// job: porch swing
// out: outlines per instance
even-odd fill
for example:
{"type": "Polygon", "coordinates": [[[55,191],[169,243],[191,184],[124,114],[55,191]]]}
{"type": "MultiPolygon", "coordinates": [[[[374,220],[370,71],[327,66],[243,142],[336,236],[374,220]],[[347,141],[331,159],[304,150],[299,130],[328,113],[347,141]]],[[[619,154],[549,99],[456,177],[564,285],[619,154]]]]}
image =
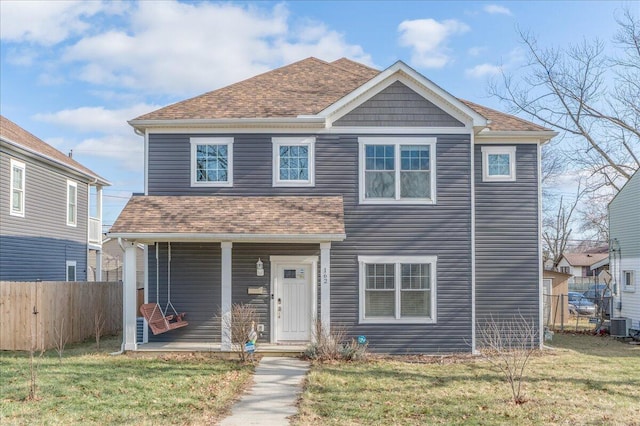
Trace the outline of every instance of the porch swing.
{"type": "Polygon", "coordinates": [[[178,313],[172,303],[170,294],[171,288],[171,244],[168,242],[167,287],[167,304],[163,312],[159,304],[159,265],[158,256],[159,248],[156,242],[156,303],[150,303],[142,304],[140,308],[140,312],[146,320],[153,334],[156,335],[187,326],[188,322],[184,319],[185,313],[178,313]],[[170,306],[174,314],[166,315],[170,306]]]}

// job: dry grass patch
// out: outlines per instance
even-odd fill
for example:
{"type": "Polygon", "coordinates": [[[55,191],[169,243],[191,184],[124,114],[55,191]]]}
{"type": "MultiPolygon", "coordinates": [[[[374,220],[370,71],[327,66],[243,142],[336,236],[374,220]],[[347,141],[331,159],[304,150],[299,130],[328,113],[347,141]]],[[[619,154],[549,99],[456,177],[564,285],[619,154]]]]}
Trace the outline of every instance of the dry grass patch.
{"type": "Polygon", "coordinates": [[[55,350],[49,352],[39,359],[38,374],[38,400],[26,401],[29,390],[28,354],[12,352],[0,353],[0,376],[2,380],[2,391],[0,399],[0,424],[66,424],[211,424],[227,411],[251,379],[254,366],[216,359],[200,354],[182,354],[156,357],[110,356],[109,352],[117,350],[121,341],[117,338],[103,338],[100,344],[101,350],[97,352],[95,343],[71,346],[66,349],[61,363],[55,350]]]}
{"type": "Polygon", "coordinates": [[[434,358],[430,364],[425,357],[375,359],[369,362],[355,363],[314,364],[300,403],[300,415],[295,419],[298,425],[356,425],[493,424],[525,425],[538,424],[597,424],[640,425],[640,347],[625,344],[608,337],[556,334],[553,342],[556,349],[537,354],[530,361],[523,390],[527,402],[520,405],[513,404],[508,386],[502,375],[481,359],[465,357],[434,358]]]}

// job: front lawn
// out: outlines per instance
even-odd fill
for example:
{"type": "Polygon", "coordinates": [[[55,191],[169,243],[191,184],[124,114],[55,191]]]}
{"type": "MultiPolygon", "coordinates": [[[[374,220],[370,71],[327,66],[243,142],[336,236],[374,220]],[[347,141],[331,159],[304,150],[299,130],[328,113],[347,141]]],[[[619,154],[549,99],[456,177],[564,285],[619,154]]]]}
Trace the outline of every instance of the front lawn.
{"type": "Polygon", "coordinates": [[[15,352],[0,352],[0,424],[137,424],[211,424],[225,412],[251,379],[253,368],[236,362],[218,360],[205,355],[190,354],[136,357],[125,355],[112,356],[108,354],[119,349],[120,338],[111,338],[101,341],[101,351],[95,351],[95,342],[69,346],[60,362],[54,350],[46,352],[42,357],[37,357],[37,391],[35,400],[28,400],[30,380],[29,354],[15,352]]]}
{"type": "Polygon", "coordinates": [[[294,421],[300,425],[359,425],[490,424],[528,425],[533,424],[591,424],[640,425],[640,347],[621,343],[609,337],[563,334],[556,333],[552,343],[555,349],[538,354],[530,361],[524,386],[526,402],[521,405],[513,405],[509,388],[501,374],[493,370],[487,362],[477,358],[461,357],[394,359],[375,359],[368,362],[324,364],[314,364],[300,403],[300,414],[294,421]]]}

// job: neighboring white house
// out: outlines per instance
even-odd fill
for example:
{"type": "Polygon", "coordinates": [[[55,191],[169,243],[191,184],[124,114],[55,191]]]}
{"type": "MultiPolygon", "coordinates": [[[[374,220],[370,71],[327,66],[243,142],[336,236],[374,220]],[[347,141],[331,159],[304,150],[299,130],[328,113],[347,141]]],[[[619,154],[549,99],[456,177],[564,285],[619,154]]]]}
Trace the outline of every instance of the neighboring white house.
{"type": "Polygon", "coordinates": [[[631,318],[631,329],[640,330],[640,172],[637,171],[609,204],[609,225],[611,242],[610,247],[610,255],[611,275],[618,288],[615,296],[614,311],[615,316],[631,318]]]}
{"type": "Polygon", "coordinates": [[[565,253],[558,264],[558,271],[562,273],[568,274],[574,277],[596,277],[599,271],[592,270],[592,266],[597,263],[599,263],[603,260],[608,258],[608,252],[602,252],[600,253],[565,253]]]}

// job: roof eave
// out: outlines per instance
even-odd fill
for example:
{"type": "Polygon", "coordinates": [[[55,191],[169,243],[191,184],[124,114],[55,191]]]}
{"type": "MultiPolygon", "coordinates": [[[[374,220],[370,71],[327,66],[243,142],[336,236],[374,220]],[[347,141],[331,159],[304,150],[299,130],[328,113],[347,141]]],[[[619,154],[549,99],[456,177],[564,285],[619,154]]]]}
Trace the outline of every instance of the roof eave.
{"type": "Polygon", "coordinates": [[[127,122],[137,130],[143,131],[148,128],[188,127],[209,128],[214,128],[227,127],[231,128],[272,127],[296,127],[319,128],[324,128],[326,121],[324,117],[304,115],[306,116],[290,117],[254,118],[234,118],[212,119],[174,119],[152,120],[144,120],[134,119],[127,122]]]}
{"type": "Polygon", "coordinates": [[[519,131],[495,131],[486,128],[476,133],[476,139],[512,139],[516,138],[521,139],[537,139],[541,144],[545,144],[560,133],[549,130],[519,131]]]}
{"type": "Polygon", "coordinates": [[[93,184],[97,184],[103,186],[111,186],[111,183],[97,174],[89,174],[77,168],[50,157],[11,140],[5,137],[0,140],[14,148],[33,158],[36,158],[49,164],[69,171],[73,174],[87,178],[93,184]]]}
{"type": "Polygon", "coordinates": [[[298,234],[254,234],[244,233],[240,234],[232,233],[153,233],[115,232],[106,234],[111,238],[120,238],[133,241],[144,242],[154,242],[158,241],[167,242],[220,242],[224,241],[241,242],[253,242],[260,243],[271,242],[276,243],[280,242],[285,243],[314,243],[334,241],[342,241],[346,239],[346,234],[342,233],[298,234]]]}

